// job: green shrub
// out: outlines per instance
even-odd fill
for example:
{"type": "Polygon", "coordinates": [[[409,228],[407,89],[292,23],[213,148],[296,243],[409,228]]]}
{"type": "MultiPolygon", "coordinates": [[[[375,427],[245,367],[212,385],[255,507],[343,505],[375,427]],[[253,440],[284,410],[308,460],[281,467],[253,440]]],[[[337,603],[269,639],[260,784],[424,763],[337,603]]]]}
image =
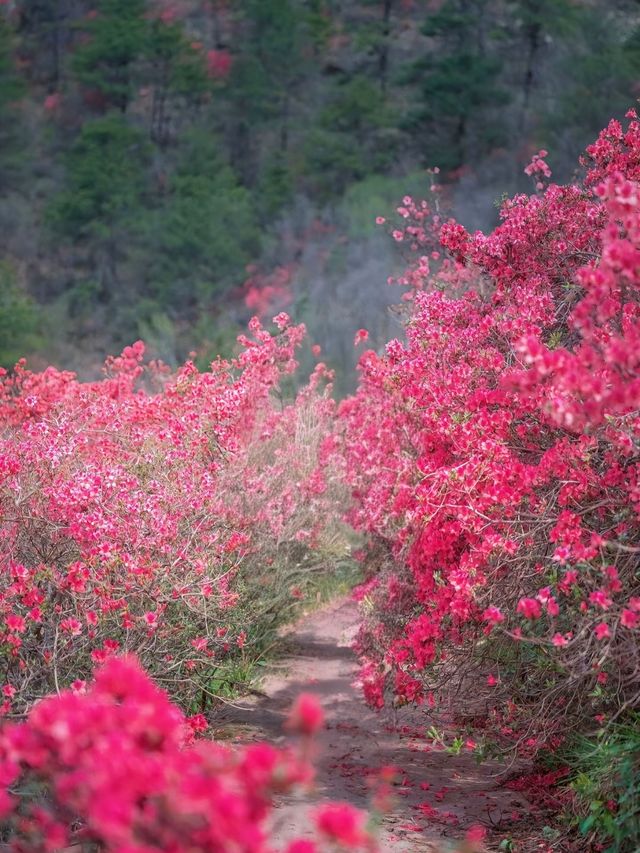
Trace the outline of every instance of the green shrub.
{"type": "Polygon", "coordinates": [[[33,350],[39,344],[37,335],[39,324],[38,308],[29,297],[17,284],[12,268],[7,263],[0,263],[0,365],[7,367],[13,366],[17,360],[33,350]]]}
{"type": "Polygon", "coordinates": [[[626,720],[602,730],[592,737],[583,737],[577,740],[569,761],[575,772],[571,786],[576,797],[580,831],[591,839],[607,844],[606,853],[636,853],[640,848],[640,714],[633,713],[626,720]]]}

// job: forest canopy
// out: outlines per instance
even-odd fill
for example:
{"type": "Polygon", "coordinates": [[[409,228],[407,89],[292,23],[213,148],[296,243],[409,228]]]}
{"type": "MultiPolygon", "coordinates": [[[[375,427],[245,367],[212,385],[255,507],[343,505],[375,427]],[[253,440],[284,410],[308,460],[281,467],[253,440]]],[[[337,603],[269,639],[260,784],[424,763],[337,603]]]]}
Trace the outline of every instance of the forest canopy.
{"type": "Polygon", "coordinates": [[[352,272],[375,235],[374,217],[426,179],[424,169],[437,167],[451,210],[468,225],[490,226],[487,200],[528,187],[521,170],[535,149],[549,148],[555,175],[569,178],[578,153],[612,114],[620,116],[636,96],[640,70],[640,23],[635,2],[600,0],[174,0],[7,0],[0,4],[0,226],[2,233],[0,327],[8,327],[0,357],[7,367],[20,353],[90,373],[107,353],[143,336],[155,353],[174,365],[195,348],[204,360],[229,346],[256,306],[276,310],[294,305],[333,366],[353,366],[350,344],[355,328],[380,324],[380,296],[372,298],[371,272],[383,281],[398,263],[397,255],[379,245],[362,278],[352,272]],[[319,320],[318,306],[338,320],[330,324],[319,320]]]}

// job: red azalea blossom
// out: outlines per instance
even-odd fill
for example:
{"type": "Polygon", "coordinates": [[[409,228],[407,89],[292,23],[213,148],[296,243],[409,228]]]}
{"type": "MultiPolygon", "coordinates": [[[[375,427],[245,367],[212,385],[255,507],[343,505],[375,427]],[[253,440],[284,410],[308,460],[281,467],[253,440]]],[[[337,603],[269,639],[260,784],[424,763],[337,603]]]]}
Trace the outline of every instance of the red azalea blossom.
{"type": "Polygon", "coordinates": [[[314,694],[302,693],[297,698],[289,714],[287,721],[287,727],[292,731],[298,732],[305,735],[313,735],[323,728],[325,722],[325,718],[323,710],[318,698],[314,694]]]}
{"type": "Polygon", "coordinates": [[[315,822],[319,831],[330,840],[348,847],[357,847],[365,843],[370,839],[365,827],[367,815],[348,803],[334,803],[321,808],[315,815],[315,822]]]}
{"type": "Polygon", "coordinates": [[[233,63],[233,59],[230,53],[226,50],[219,49],[215,50],[212,49],[207,52],[207,67],[209,75],[213,78],[223,80],[228,77],[231,71],[233,63]]]}
{"type": "MultiPolygon", "coordinates": [[[[291,753],[260,743],[235,750],[211,741],[187,742],[184,716],[141,670],[135,659],[113,658],[96,673],[95,681],[88,690],[74,689],[39,701],[22,723],[5,724],[0,733],[0,810],[4,826],[20,849],[63,849],[76,843],[69,816],[74,815],[94,844],[105,850],[143,850],[148,837],[158,839],[159,848],[177,852],[230,849],[264,853],[271,849],[265,825],[275,790],[285,791],[309,779],[309,768],[291,753]],[[18,784],[24,793],[19,799],[6,792],[18,784]],[[47,787],[46,812],[38,792],[43,784],[47,787]],[[32,788],[36,797],[26,795],[32,788]]],[[[326,826],[343,838],[360,838],[358,825],[327,817],[326,826]]],[[[188,720],[192,731],[202,731],[206,723],[200,714],[188,720]]],[[[297,852],[314,850],[303,845],[297,852]]]]}
{"type": "Polygon", "coordinates": [[[540,604],[537,600],[530,598],[521,598],[517,606],[517,612],[522,614],[525,618],[534,620],[539,619],[542,613],[542,609],[540,604]]]}

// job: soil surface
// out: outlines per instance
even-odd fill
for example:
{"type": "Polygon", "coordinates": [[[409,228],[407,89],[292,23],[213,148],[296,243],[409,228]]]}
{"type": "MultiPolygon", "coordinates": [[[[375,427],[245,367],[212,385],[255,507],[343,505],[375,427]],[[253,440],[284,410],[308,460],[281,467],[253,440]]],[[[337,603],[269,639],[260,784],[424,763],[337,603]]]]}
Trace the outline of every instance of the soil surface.
{"type": "Polygon", "coordinates": [[[358,624],[357,604],[344,598],[306,617],[288,633],[289,652],[270,667],[260,687],[265,696],[252,696],[229,705],[216,714],[213,736],[242,743],[263,739],[275,744],[284,744],[283,723],[295,697],[302,692],[316,693],[323,706],[328,724],[317,740],[317,779],[314,791],[279,801],[275,813],[274,840],[280,844],[294,837],[313,837],[309,813],[323,800],[346,801],[366,810],[371,795],[371,776],[382,767],[393,765],[400,769],[394,788],[392,811],[383,818],[380,835],[380,850],[402,853],[436,850],[439,841],[445,850],[453,839],[463,837],[466,829],[478,823],[488,826],[507,825],[529,809],[521,794],[499,787],[500,765],[491,762],[478,765],[471,753],[472,744],[455,755],[428,734],[434,721],[424,709],[405,709],[377,713],[366,706],[356,685],[357,662],[351,648],[358,624]]]}

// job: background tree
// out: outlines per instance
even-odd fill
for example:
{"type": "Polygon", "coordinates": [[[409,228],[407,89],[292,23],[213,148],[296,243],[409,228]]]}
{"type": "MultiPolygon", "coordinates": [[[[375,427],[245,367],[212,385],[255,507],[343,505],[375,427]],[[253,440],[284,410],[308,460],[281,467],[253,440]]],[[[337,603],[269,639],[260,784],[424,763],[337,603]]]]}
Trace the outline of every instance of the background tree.
{"type": "Polygon", "coordinates": [[[390,167],[398,141],[398,133],[394,130],[397,120],[383,93],[373,80],[359,74],[347,79],[338,81],[327,104],[319,114],[316,127],[307,135],[305,142],[305,157],[303,175],[308,177],[310,191],[325,199],[338,192],[343,192],[348,186],[372,173],[383,172],[390,167]]]}
{"type": "Polygon", "coordinates": [[[242,34],[240,49],[234,62],[226,94],[230,109],[227,137],[232,162],[243,181],[249,186],[259,181],[261,160],[260,153],[264,139],[270,139],[273,147],[283,153],[287,152],[290,144],[291,114],[297,97],[303,68],[302,41],[303,34],[302,19],[292,0],[248,0],[243,4],[238,23],[242,34]]]}
{"type": "Polygon", "coordinates": [[[11,185],[15,186],[18,169],[24,160],[21,145],[24,140],[21,123],[21,100],[26,93],[26,87],[16,71],[15,62],[13,33],[5,20],[0,17],[0,182],[4,192],[11,185]]]}
{"type": "Polygon", "coordinates": [[[146,275],[149,297],[165,311],[180,306],[181,312],[190,312],[192,321],[196,321],[195,310],[200,306],[210,306],[234,280],[234,274],[241,270],[259,253],[260,241],[256,211],[249,191],[240,185],[230,166],[225,163],[216,141],[210,134],[193,130],[182,144],[175,173],[170,177],[158,207],[149,217],[145,237],[152,260],[146,275]]]}
{"type": "Polygon", "coordinates": [[[538,84],[543,57],[550,55],[549,45],[552,40],[560,39],[568,41],[575,47],[581,38],[586,21],[585,10],[569,0],[510,0],[506,7],[507,19],[513,30],[511,35],[517,54],[520,58],[521,94],[521,110],[517,124],[519,132],[526,132],[528,128],[534,88],[538,84]]]}
{"type": "Polygon", "coordinates": [[[584,8],[578,38],[572,38],[558,59],[555,71],[564,84],[559,89],[546,116],[544,131],[552,146],[562,155],[566,156],[570,150],[579,150],[594,138],[602,121],[600,116],[607,110],[621,118],[639,96],[638,81],[640,77],[640,19],[630,9],[638,4],[630,4],[628,11],[604,24],[602,16],[597,9],[584,8]]]}
{"type": "Polygon", "coordinates": [[[199,45],[190,43],[180,22],[163,21],[159,16],[150,22],[145,54],[148,63],[147,76],[149,85],[153,91],[150,121],[150,138],[163,148],[178,132],[177,126],[172,129],[172,121],[176,123],[179,101],[184,105],[183,113],[194,112],[207,90],[208,84],[204,59],[199,45]]]}
{"type": "Polygon", "coordinates": [[[101,0],[97,8],[91,11],[79,24],[85,36],[83,43],[76,49],[72,63],[76,78],[83,86],[99,96],[104,109],[115,108],[125,113],[135,93],[137,84],[135,72],[147,46],[149,31],[148,15],[149,9],[145,0],[101,0]]]}
{"type": "Polygon", "coordinates": [[[67,157],[67,173],[66,186],[53,202],[49,210],[49,220],[56,231],[75,242],[78,247],[85,249],[86,263],[92,277],[98,283],[97,298],[103,302],[109,302],[121,289],[122,283],[118,270],[119,261],[127,255],[129,245],[138,229],[147,183],[146,168],[148,163],[149,151],[141,132],[128,125],[122,116],[116,112],[86,123],[67,157]]]}
{"type": "Polygon", "coordinates": [[[16,30],[21,39],[21,51],[26,59],[28,76],[33,81],[45,86],[49,92],[59,91],[66,75],[68,53],[72,48],[74,40],[73,24],[82,16],[86,3],[79,0],[20,0],[16,4],[16,30]]]}
{"type": "Polygon", "coordinates": [[[15,272],[7,262],[0,264],[0,366],[7,368],[12,367],[24,354],[38,347],[42,342],[39,336],[41,325],[38,307],[17,282],[15,272]]]}
{"type": "Polygon", "coordinates": [[[440,10],[430,15],[422,26],[422,33],[432,39],[431,49],[406,69],[404,80],[416,87],[417,100],[405,117],[405,125],[414,132],[426,131],[425,147],[428,151],[428,163],[447,169],[458,167],[504,141],[499,123],[491,121],[491,109],[505,106],[510,98],[509,92],[500,85],[500,75],[503,68],[498,45],[502,39],[502,31],[493,27],[488,0],[446,0],[440,10]]]}
{"type": "Polygon", "coordinates": [[[343,325],[319,324],[316,331],[333,367],[352,357],[356,314],[373,304],[374,280],[394,275],[399,248],[382,250],[374,222],[406,194],[431,193],[422,168],[439,164],[444,198],[470,227],[491,227],[488,199],[529,187],[521,169],[534,149],[549,148],[554,176],[561,181],[572,173],[577,155],[614,112],[620,118],[639,94],[638,4],[630,0],[453,0],[427,4],[399,0],[119,0],[13,0],[0,6],[0,225],[4,259],[15,272],[20,287],[52,322],[46,357],[77,366],[142,334],[152,333],[178,360],[205,341],[230,340],[250,311],[242,299],[247,263],[257,268],[262,282],[280,268],[292,269],[291,296],[311,323],[330,303],[343,325]],[[365,254],[373,259],[362,280],[365,254]]]}

